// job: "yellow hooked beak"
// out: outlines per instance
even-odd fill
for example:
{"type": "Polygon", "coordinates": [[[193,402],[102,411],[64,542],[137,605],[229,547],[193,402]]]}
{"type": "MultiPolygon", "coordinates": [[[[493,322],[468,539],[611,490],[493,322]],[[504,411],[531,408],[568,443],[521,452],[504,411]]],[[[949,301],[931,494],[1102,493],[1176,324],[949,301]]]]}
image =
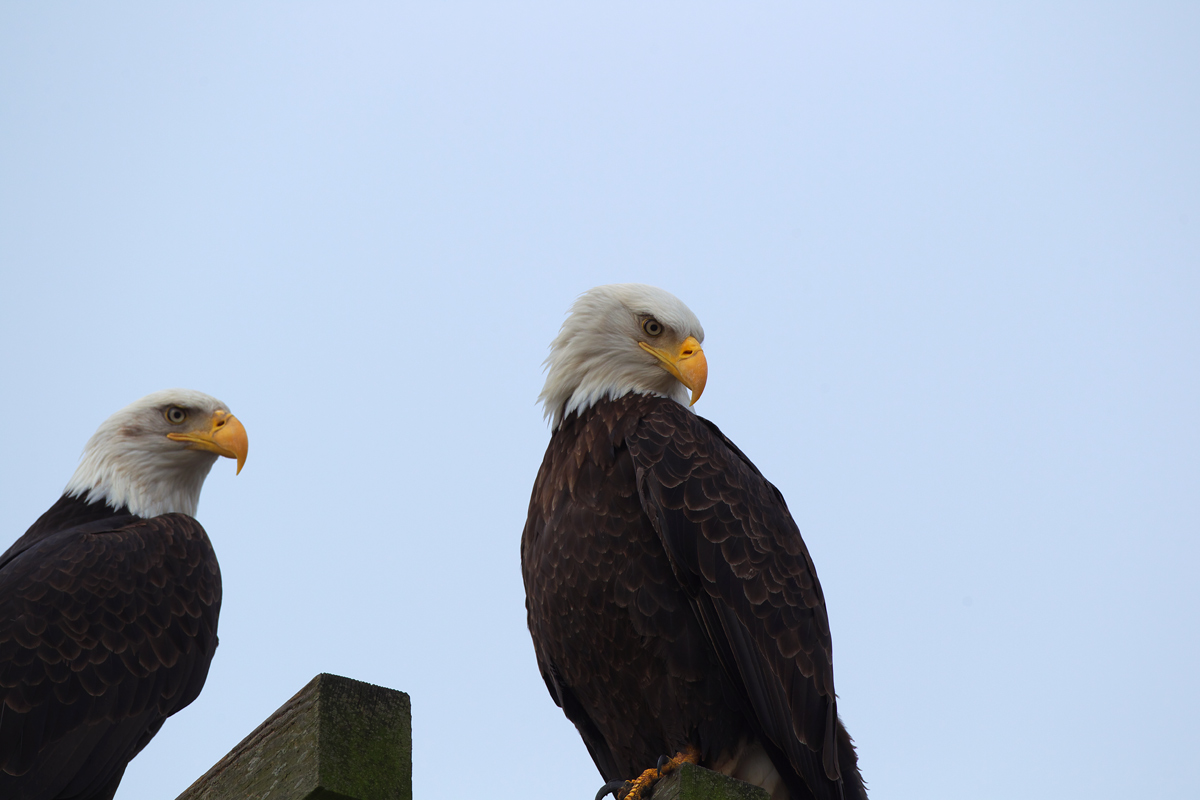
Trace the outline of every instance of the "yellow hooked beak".
{"type": "Polygon", "coordinates": [[[188,443],[188,448],[212,452],[222,456],[236,459],[238,474],[241,470],[246,460],[248,449],[248,440],[245,428],[237,418],[228,412],[218,409],[212,414],[210,430],[167,433],[167,438],[188,443]]]}
{"type": "Polygon", "coordinates": [[[690,335],[679,346],[678,351],[673,353],[653,347],[644,342],[639,342],[640,347],[659,359],[662,367],[692,392],[690,405],[694,405],[701,395],[705,387],[707,378],[707,362],[699,341],[690,335]]]}

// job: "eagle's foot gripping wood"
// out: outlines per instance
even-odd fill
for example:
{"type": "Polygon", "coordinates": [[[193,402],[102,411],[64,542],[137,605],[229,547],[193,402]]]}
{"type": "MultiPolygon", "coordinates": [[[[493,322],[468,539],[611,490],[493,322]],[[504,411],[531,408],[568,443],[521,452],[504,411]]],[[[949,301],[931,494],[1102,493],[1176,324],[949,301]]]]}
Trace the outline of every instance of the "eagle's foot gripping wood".
{"type": "Polygon", "coordinates": [[[636,778],[628,783],[628,788],[623,794],[619,795],[619,800],[648,800],[650,795],[650,789],[659,779],[678,769],[682,764],[695,764],[699,761],[700,750],[696,747],[690,744],[686,751],[677,753],[674,757],[655,767],[646,770],[636,778]]]}

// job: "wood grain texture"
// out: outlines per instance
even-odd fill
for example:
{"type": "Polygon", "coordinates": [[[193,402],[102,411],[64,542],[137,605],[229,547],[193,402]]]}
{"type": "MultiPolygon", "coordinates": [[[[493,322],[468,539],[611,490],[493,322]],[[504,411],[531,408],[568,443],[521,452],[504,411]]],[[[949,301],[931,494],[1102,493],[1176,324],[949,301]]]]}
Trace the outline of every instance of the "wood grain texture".
{"type": "Polygon", "coordinates": [[[318,675],[177,798],[184,800],[412,800],[411,773],[411,710],[409,697],[405,693],[329,674],[318,675]]]}

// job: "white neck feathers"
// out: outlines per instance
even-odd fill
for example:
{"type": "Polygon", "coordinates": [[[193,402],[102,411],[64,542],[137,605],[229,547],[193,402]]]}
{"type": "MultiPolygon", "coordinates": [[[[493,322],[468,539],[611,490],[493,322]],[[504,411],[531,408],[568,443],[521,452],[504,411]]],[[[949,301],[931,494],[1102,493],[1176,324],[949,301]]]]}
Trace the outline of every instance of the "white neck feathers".
{"type": "Polygon", "coordinates": [[[188,452],[186,458],[157,458],[135,448],[122,447],[123,442],[96,442],[99,432],[89,443],[80,464],[64,490],[64,494],[72,497],[83,496],[88,503],[104,501],[115,510],[125,506],[133,514],[146,518],[168,513],[183,513],[195,517],[204,480],[217,458],[216,454],[188,452]]]}
{"type": "Polygon", "coordinates": [[[666,326],[702,341],[703,331],[697,318],[682,302],[664,290],[640,284],[616,284],[594,288],[577,299],[559,333],[551,344],[551,351],[545,362],[547,377],[539,399],[554,429],[571,413],[585,410],[601,400],[618,398],[631,392],[664,396],[688,407],[688,390],[637,344],[643,336],[640,326],[643,317],[653,316],[666,326]]]}
{"type": "Polygon", "coordinates": [[[114,509],[124,507],[137,516],[148,517],[175,512],[195,516],[204,480],[218,457],[213,453],[188,448],[166,437],[169,426],[163,421],[162,410],[165,405],[176,404],[196,409],[198,413],[209,414],[216,408],[226,408],[220,402],[202,393],[184,389],[171,389],[149,395],[115,413],[101,425],[87,443],[80,464],[63,492],[70,497],[82,497],[88,502],[105,502],[114,509]]]}

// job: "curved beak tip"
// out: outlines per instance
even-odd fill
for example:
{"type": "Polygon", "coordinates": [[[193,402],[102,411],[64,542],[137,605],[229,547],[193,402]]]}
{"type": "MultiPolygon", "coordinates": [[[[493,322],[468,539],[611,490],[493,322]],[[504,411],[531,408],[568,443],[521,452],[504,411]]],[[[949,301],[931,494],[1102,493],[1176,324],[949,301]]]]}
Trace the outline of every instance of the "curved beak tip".
{"type": "Polygon", "coordinates": [[[214,421],[214,429],[210,436],[217,452],[223,456],[235,459],[236,463],[236,475],[240,473],[246,461],[248,452],[248,439],[246,431],[240,420],[230,414],[214,421]]]}
{"type": "Polygon", "coordinates": [[[222,429],[222,433],[226,439],[224,445],[236,461],[236,474],[240,474],[247,458],[248,452],[248,438],[244,427],[239,420],[231,415],[222,429]]]}
{"type": "Polygon", "coordinates": [[[691,400],[688,406],[694,406],[701,396],[705,388],[707,380],[707,362],[706,357],[698,342],[694,343],[695,350],[694,354],[679,362],[679,368],[684,385],[692,391],[691,400]]]}
{"type": "Polygon", "coordinates": [[[248,438],[244,427],[237,418],[225,412],[218,411],[213,415],[211,429],[199,431],[170,432],[166,437],[174,441],[185,442],[188,448],[202,450],[235,460],[239,475],[245,463],[248,451],[248,438]]]}
{"type": "Polygon", "coordinates": [[[689,405],[694,405],[703,393],[707,378],[707,361],[699,342],[693,337],[688,337],[680,346],[678,354],[655,348],[642,341],[638,343],[641,348],[658,359],[662,367],[693,393],[689,405]]]}

